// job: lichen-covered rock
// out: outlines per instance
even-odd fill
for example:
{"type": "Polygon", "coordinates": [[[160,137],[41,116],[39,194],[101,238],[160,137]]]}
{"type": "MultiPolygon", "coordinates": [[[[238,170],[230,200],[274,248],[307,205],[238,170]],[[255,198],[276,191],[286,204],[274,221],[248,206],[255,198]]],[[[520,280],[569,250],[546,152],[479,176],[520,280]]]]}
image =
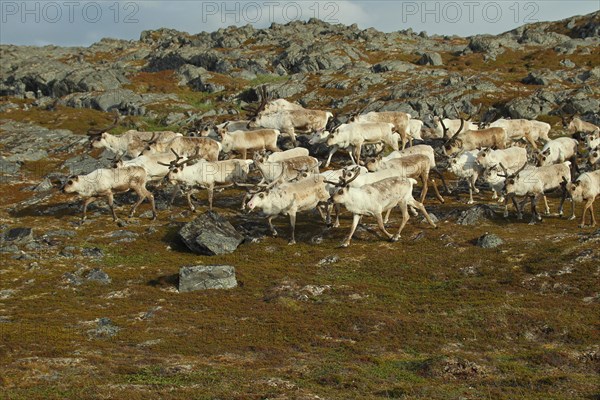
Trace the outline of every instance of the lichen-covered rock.
{"type": "Polygon", "coordinates": [[[495,248],[503,244],[504,242],[500,237],[494,234],[490,234],[486,233],[487,234],[483,235],[477,239],[477,246],[483,248],[495,248]]]}
{"type": "Polygon", "coordinates": [[[185,266],[180,269],[179,278],[179,292],[189,292],[198,290],[217,289],[229,289],[237,286],[237,281],[235,275],[235,267],[223,265],[207,266],[199,265],[201,266],[185,266]]]}

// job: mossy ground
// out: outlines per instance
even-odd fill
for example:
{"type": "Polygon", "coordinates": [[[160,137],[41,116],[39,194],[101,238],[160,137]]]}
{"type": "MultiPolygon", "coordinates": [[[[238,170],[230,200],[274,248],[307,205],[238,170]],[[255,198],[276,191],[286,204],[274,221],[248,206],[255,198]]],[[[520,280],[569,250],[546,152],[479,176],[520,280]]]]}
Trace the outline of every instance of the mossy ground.
{"type": "MultiPolygon", "coordinates": [[[[488,221],[472,228],[442,221],[436,230],[412,217],[399,244],[383,241],[372,220],[365,220],[370,230],[360,233],[348,250],[337,247],[347,233],[351,216],[344,214],[340,229],[326,230],[315,214],[304,213],[297,222],[298,245],[287,246],[287,219],[276,220],[282,238],[266,238],[261,243],[244,244],[232,255],[209,257],[193,255],[177,240],[174,222],[193,219],[180,200],[172,211],[162,211],[157,222],[136,218],[125,228],[141,235],[132,243],[116,243],[109,235],[118,228],[106,213],[91,216],[64,245],[101,248],[106,255],[101,259],[64,258],[55,254],[35,253],[37,265],[3,256],[2,289],[17,289],[12,296],[0,301],[0,314],[10,318],[0,325],[1,382],[4,398],[240,398],[404,398],[533,399],[594,398],[599,356],[584,356],[598,344],[597,303],[585,300],[598,294],[597,242],[580,243],[580,237],[593,229],[578,229],[575,222],[549,216],[536,227],[515,219],[488,221]],[[179,294],[176,290],[178,267],[191,264],[234,264],[240,286],[231,290],[179,294]],[[101,267],[113,279],[110,285],[91,283],[70,287],[62,276],[81,267],[101,267]],[[331,287],[318,297],[273,297],[267,294],[283,282],[331,287]],[[109,317],[121,330],[113,339],[90,338],[87,333],[99,317],[109,317]],[[446,372],[448,358],[477,363],[480,371],[462,376],[446,372]],[[486,232],[499,234],[507,243],[496,249],[479,249],[472,242],[486,232]],[[334,254],[340,258],[337,263],[319,266],[319,260],[334,254]],[[317,245],[310,240],[322,234],[323,242],[317,245]],[[160,306],[152,318],[142,316],[160,306]],[[581,257],[590,252],[596,257],[581,257]]],[[[1,221],[34,228],[38,234],[57,228],[72,229],[79,216],[70,211],[38,217],[36,211],[74,200],[58,194],[47,203],[11,216],[6,208],[25,197],[18,187],[3,186],[1,221]]],[[[229,205],[242,194],[232,191],[217,194],[215,209],[235,222],[239,213],[229,205]]],[[[451,196],[443,206],[428,198],[429,210],[440,215],[454,209],[467,209],[463,194],[459,200],[451,196]]],[[[489,203],[489,193],[482,193],[477,200],[489,203]]],[[[397,212],[389,225],[398,227],[397,212]]],[[[201,205],[206,203],[206,195],[199,195],[201,205]]],[[[550,203],[554,211],[558,200],[553,198],[550,203]]]]}
{"type": "MultiPolygon", "coordinates": [[[[47,251],[30,252],[36,260],[19,261],[1,253],[0,290],[16,290],[0,302],[0,399],[122,398],[135,399],[267,399],[307,398],[504,399],[594,399],[598,397],[598,240],[581,241],[594,230],[577,228],[577,222],[550,216],[534,227],[514,218],[489,221],[470,227],[443,220],[435,231],[415,217],[410,220],[399,243],[384,242],[372,220],[364,219],[370,229],[357,235],[350,249],[337,248],[349,230],[350,216],[344,213],[341,229],[326,230],[316,215],[307,212],[298,217],[296,246],[287,246],[288,227],[284,216],[275,221],[282,238],[267,238],[259,243],[245,244],[230,256],[204,257],[189,253],[176,237],[177,223],[193,219],[180,199],[172,211],[160,211],[158,222],[135,218],[124,228],[141,235],[132,243],[117,243],[109,235],[118,228],[106,212],[91,212],[90,222],[78,228],[75,238],[64,238],[47,251]],[[191,264],[229,264],[236,267],[239,286],[233,290],[176,293],[178,268],[191,264]],[[113,280],[108,286],[89,282],[77,287],[64,283],[64,275],[80,268],[101,267],[113,280]],[[272,290],[286,282],[331,287],[318,297],[271,296],[272,290]],[[57,255],[62,246],[100,247],[106,255],[98,260],[83,257],[67,258],[57,255]],[[109,317],[121,330],[113,338],[90,338],[87,333],[100,317],[109,317]],[[486,232],[498,234],[506,243],[497,249],[480,249],[473,241],[486,232]],[[479,366],[456,373],[450,360],[479,366]],[[334,254],[340,258],[336,263],[319,265],[319,261],[334,254]],[[311,244],[314,236],[323,236],[321,244],[311,244]],[[154,317],[143,315],[155,309],[154,317]]],[[[24,184],[0,185],[0,224],[33,227],[37,236],[54,229],[73,229],[80,216],[72,208],[41,216],[38,211],[75,200],[59,194],[46,203],[13,215],[8,208],[32,196],[24,184]]],[[[529,67],[521,68],[527,55],[507,52],[489,65],[478,54],[457,58],[443,53],[446,66],[466,74],[495,71],[496,78],[523,88],[485,96],[489,105],[500,105],[517,95],[526,95],[528,88],[519,83],[529,67]]],[[[85,133],[89,128],[111,124],[112,115],[90,110],[77,110],[59,106],[56,112],[14,110],[0,113],[0,117],[85,133]]],[[[173,73],[142,73],[130,79],[134,90],[177,94],[181,101],[201,110],[222,105],[222,99],[244,82],[228,82],[226,93],[208,95],[177,87],[173,73]]],[[[239,216],[230,197],[242,195],[234,190],[216,194],[215,209],[235,222],[239,216]]],[[[467,208],[464,192],[459,199],[449,195],[443,206],[428,198],[427,209],[438,215],[467,208]]],[[[23,180],[38,180],[61,160],[24,164],[23,180]]],[[[130,123],[146,123],[150,130],[162,128],[156,122],[130,116],[130,123]]],[[[320,94],[345,95],[344,91],[315,88],[320,94]]],[[[416,56],[395,54],[389,58],[414,62],[416,56]]],[[[489,192],[483,192],[475,200],[492,205],[489,192]]],[[[369,62],[384,61],[386,54],[371,54],[369,62]]],[[[390,222],[393,230],[399,223],[397,211],[390,222]]],[[[259,77],[253,83],[271,82],[273,78],[259,77]]],[[[550,198],[552,210],[556,211],[557,198],[550,198]]],[[[317,98],[313,107],[328,106],[317,98]]],[[[202,205],[206,205],[206,194],[199,195],[202,205]]],[[[388,92],[389,84],[375,89],[388,92]]],[[[117,214],[126,214],[122,204],[117,214]]]]}

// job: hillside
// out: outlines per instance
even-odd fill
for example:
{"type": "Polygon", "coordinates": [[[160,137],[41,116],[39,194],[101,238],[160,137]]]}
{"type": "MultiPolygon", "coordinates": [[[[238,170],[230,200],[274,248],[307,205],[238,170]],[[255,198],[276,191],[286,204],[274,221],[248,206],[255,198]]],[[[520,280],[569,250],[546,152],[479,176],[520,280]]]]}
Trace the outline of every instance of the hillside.
{"type": "MultiPolygon", "coordinates": [[[[467,186],[448,173],[444,173],[453,191],[442,205],[431,194],[424,203],[439,225],[434,230],[419,217],[411,217],[398,244],[385,241],[372,218],[364,218],[349,249],[338,248],[350,228],[352,216],[345,211],[339,228],[327,229],[315,211],[298,214],[297,244],[289,247],[287,217],[274,220],[281,237],[269,237],[266,220],[256,213],[244,214],[238,210],[244,192],[237,188],[215,193],[215,207],[246,239],[233,254],[209,257],[191,253],[177,236],[182,226],[206,211],[207,192],[197,195],[198,214],[192,214],[181,196],[169,210],[170,187],[154,188],[159,218],[152,222],[148,204],[141,205],[137,216],[114,223],[104,200],[90,205],[88,221],[80,223],[81,202],[56,190],[68,177],[112,165],[114,153],[90,148],[86,132],[111,124],[115,109],[122,117],[113,135],[132,129],[189,131],[203,121],[239,119],[242,107],[257,100],[259,86],[265,85],[272,97],[284,97],[310,108],[331,110],[343,121],[352,110],[400,110],[427,120],[428,115],[455,115],[454,106],[468,115],[482,105],[482,116],[494,113],[514,118],[535,118],[552,124],[551,138],[565,135],[558,110],[600,124],[600,12],[559,21],[526,25],[498,36],[429,36],[408,30],[390,33],[311,20],[257,29],[250,26],[193,34],[167,29],[143,32],[137,41],[105,39],[87,48],[0,46],[0,398],[12,399],[450,399],[598,399],[600,358],[598,319],[600,260],[600,231],[557,216],[558,194],[548,195],[552,214],[529,226],[529,205],[524,220],[502,217],[503,208],[482,184],[474,206],[467,204],[467,186]],[[239,285],[233,289],[178,293],[178,271],[184,265],[234,265],[239,285]],[[497,235],[502,244],[485,249],[478,240],[488,234],[497,235]]],[[[123,217],[136,196],[117,195],[117,214],[123,217]]],[[[389,226],[397,230],[402,215],[394,210],[389,226]]],[[[347,163],[347,154],[337,155],[335,166],[347,163]]],[[[581,218],[582,204],[575,204],[576,216],[581,218]]]]}

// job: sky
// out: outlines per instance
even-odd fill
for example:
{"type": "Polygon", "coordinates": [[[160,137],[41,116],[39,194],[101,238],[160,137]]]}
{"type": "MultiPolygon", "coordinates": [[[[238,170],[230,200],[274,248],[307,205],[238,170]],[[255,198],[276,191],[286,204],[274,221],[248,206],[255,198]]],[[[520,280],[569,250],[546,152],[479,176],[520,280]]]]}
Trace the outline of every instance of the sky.
{"type": "Polygon", "coordinates": [[[600,0],[549,1],[477,1],[473,0],[455,1],[378,1],[356,0],[328,1],[278,1],[274,0],[254,1],[184,1],[150,0],[136,1],[116,0],[76,1],[0,0],[0,44],[35,45],[88,46],[104,37],[124,39],[138,39],[143,30],[165,27],[192,33],[204,31],[210,32],[226,26],[251,24],[258,28],[269,27],[273,22],[284,23],[297,19],[307,20],[313,16],[331,23],[356,24],[362,29],[373,27],[386,33],[411,28],[416,32],[425,31],[430,34],[441,34],[466,36],[485,33],[496,34],[512,29],[525,23],[557,20],[590,13],[600,9],[600,0]]]}

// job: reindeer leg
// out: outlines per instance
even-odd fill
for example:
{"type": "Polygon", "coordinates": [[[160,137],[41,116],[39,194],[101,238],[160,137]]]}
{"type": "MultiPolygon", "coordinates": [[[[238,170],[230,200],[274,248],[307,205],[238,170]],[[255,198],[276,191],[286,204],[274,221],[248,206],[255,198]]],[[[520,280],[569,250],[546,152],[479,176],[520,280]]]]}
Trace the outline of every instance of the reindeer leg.
{"type": "Polygon", "coordinates": [[[154,221],[157,217],[157,214],[155,204],[155,199],[152,193],[145,188],[144,189],[143,187],[145,196],[149,199],[151,206],[152,210],[152,214],[153,214],[151,219],[154,221]]]}
{"type": "Polygon", "coordinates": [[[356,159],[355,163],[356,165],[360,165],[360,159],[362,148],[362,144],[360,144],[354,149],[355,155],[355,159],[356,159]]]}
{"type": "Polygon", "coordinates": [[[350,245],[352,237],[361,219],[361,215],[355,214],[354,213],[351,229],[349,234],[345,241],[342,243],[340,247],[347,247],[350,245]]]}
{"type": "Polygon", "coordinates": [[[277,237],[278,235],[278,233],[274,227],[272,223],[272,220],[277,216],[273,215],[268,217],[268,223],[270,231],[273,237],[277,237]]]}
{"type": "Polygon", "coordinates": [[[337,152],[338,148],[338,146],[336,145],[332,147],[330,151],[326,162],[325,167],[326,169],[330,164],[331,160],[334,153],[337,152]]]}
{"type": "Polygon", "coordinates": [[[388,239],[392,239],[393,235],[388,232],[385,228],[384,221],[383,223],[383,218],[381,213],[377,213],[379,214],[376,214],[376,217],[379,229],[386,235],[388,239]]]}
{"type": "Polygon", "coordinates": [[[83,205],[82,213],[82,217],[81,222],[83,222],[86,220],[87,216],[87,207],[93,202],[98,199],[95,197],[90,197],[86,199],[85,198],[83,205]]]}
{"type": "Polygon", "coordinates": [[[591,226],[594,227],[596,226],[596,220],[595,218],[593,204],[595,199],[592,199],[591,203],[590,204],[591,223],[591,226]]]}
{"type": "Polygon", "coordinates": [[[386,215],[384,219],[384,224],[387,224],[389,222],[389,218],[391,213],[392,208],[391,208],[387,210],[386,215]]]}
{"type": "Polygon", "coordinates": [[[469,183],[469,200],[467,204],[474,204],[473,193],[473,186],[470,180],[469,183]]]}
{"type": "Polygon", "coordinates": [[[436,198],[443,204],[446,202],[440,194],[435,179],[432,178],[431,180],[432,182],[436,198]]]}
{"type": "Polygon", "coordinates": [[[288,245],[291,245],[296,244],[295,237],[295,231],[296,217],[296,213],[295,211],[291,211],[287,214],[289,215],[289,219],[291,231],[291,238],[289,242],[288,241],[288,245]]]}
{"type": "Polygon", "coordinates": [[[428,189],[428,173],[421,175],[422,189],[422,191],[420,201],[422,203],[424,203],[425,199],[428,189]]]}
{"type": "Polygon", "coordinates": [[[207,189],[208,193],[209,211],[213,209],[213,201],[214,189],[214,185],[210,185],[207,189]]]}
{"type": "Polygon", "coordinates": [[[595,220],[593,215],[593,208],[592,206],[594,199],[587,199],[583,211],[581,223],[579,226],[581,228],[585,228],[585,219],[588,209],[592,208],[592,210],[589,211],[592,212],[591,219],[594,223],[595,226],[595,220]]]}
{"type": "Polygon", "coordinates": [[[432,227],[437,228],[437,226],[430,217],[423,204],[416,201],[416,200],[413,199],[409,201],[409,205],[410,205],[417,208],[425,217],[428,222],[432,227]]]}
{"type": "Polygon", "coordinates": [[[172,206],[174,202],[175,198],[180,191],[180,189],[179,185],[175,185],[168,204],[168,206],[169,210],[172,206]]]}
{"type": "MultiPolygon", "coordinates": [[[[431,170],[437,174],[441,180],[444,187],[445,192],[449,195],[451,194],[451,190],[449,189],[447,185],[444,177],[442,173],[436,168],[432,168],[431,170]]],[[[478,191],[479,190],[475,189],[475,192],[478,193],[478,191]]],[[[476,181],[476,176],[475,179],[476,181]]]]}
{"type": "Polygon", "coordinates": [[[188,205],[191,211],[194,213],[196,212],[196,209],[194,205],[193,206],[192,195],[192,190],[190,189],[188,190],[186,190],[185,193],[188,205]]]}
{"type": "Polygon", "coordinates": [[[550,215],[550,210],[549,205],[547,201],[547,197],[543,194],[542,195],[544,201],[545,207],[545,215],[550,215]]]}
{"type": "Polygon", "coordinates": [[[401,235],[401,233],[410,217],[409,214],[407,204],[405,201],[401,201],[398,205],[399,205],[402,215],[402,219],[401,224],[397,233],[393,236],[391,240],[392,242],[396,242],[400,239],[401,235]]]}
{"type": "Polygon", "coordinates": [[[334,207],[335,212],[336,216],[336,220],[334,224],[333,225],[334,228],[338,228],[340,226],[339,217],[340,212],[340,208],[339,204],[335,204],[334,207]]]}
{"type": "Polygon", "coordinates": [[[354,156],[354,154],[355,150],[353,146],[350,146],[347,150],[350,157],[352,163],[356,165],[358,165],[358,164],[354,156]]]}
{"type": "Polygon", "coordinates": [[[574,208],[574,203],[575,203],[572,197],[569,197],[569,200],[571,204],[571,217],[570,215],[569,220],[575,220],[576,218],[574,208]]]}

